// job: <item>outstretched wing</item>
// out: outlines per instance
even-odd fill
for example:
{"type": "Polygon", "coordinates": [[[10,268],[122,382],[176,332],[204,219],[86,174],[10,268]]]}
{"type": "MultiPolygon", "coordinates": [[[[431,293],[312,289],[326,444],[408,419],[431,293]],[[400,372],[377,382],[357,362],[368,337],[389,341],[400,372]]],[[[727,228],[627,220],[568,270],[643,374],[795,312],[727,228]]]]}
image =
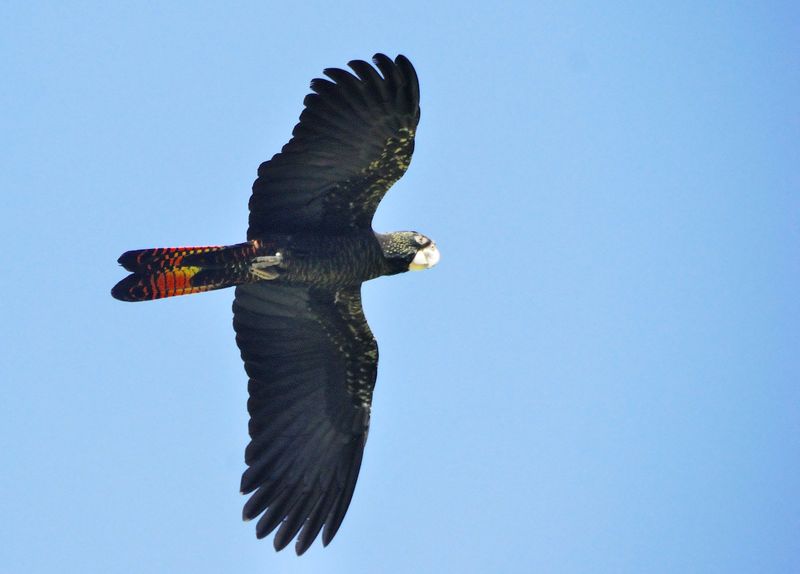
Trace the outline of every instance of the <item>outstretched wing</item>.
{"type": "Polygon", "coordinates": [[[407,169],[413,152],[415,131],[420,117],[418,80],[414,68],[402,54],[393,61],[383,54],[376,54],[373,60],[379,71],[364,61],[353,61],[348,64],[356,75],[341,69],[326,69],[323,73],[332,80],[316,79],[311,82],[312,93],[304,99],[305,108],[289,142],[270,160],[260,165],[251,198],[248,239],[257,238],[268,232],[289,233],[306,230],[341,231],[350,228],[369,228],[379,202],[391,186],[407,169]]]}
{"type": "Polygon", "coordinates": [[[264,512],[256,526],[257,537],[263,538],[280,525],[274,539],[275,549],[281,550],[297,535],[296,552],[301,555],[312,543],[324,526],[322,541],[326,546],[336,533],[348,508],[356,482],[368,433],[371,400],[377,372],[378,349],[363,313],[359,286],[335,291],[270,283],[255,283],[237,287],[233,309],[236,337],[249,379],[250,442],[244,458],[249,467],[242,476],[241,489],[244,494],[253,493],[243,508],[243,516],[247,521],[264,512]]]}

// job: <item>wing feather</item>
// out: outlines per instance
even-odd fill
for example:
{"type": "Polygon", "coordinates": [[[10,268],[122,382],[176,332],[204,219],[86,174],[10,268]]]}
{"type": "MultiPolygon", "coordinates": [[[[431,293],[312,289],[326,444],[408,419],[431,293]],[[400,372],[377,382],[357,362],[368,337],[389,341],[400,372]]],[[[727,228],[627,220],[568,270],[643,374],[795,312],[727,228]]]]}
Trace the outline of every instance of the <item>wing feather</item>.
{"type": "Polygon", "coordinates": [[[418,79],[413,67],[405,57],[399,56],[393,61],[381,53],[374,56],[375,67],[357,59],[347,64],[355,73],[335,68],[324,69],[325,78],[314,79],[311,83],[312,93],[304,98],[304,109],[289,141],[278,154],[260,166],[250,201],[250,223],[248,238],[256,238],[268,232],[335,231],[369,227],[379,202],[393,184],[407,170],[413,151],[413,142],[420,115],[418,79]]]}
{"type": "Polygon", "coordinates": [[[251,496],[242,509],[246,521],[260,516],[255,532],[260,539],[278,528],[274,541],[275,549],[281,549],[297,536],[295,548],[298,554],[305,552],[321,531],[324,545],[329,543],[339,528],[350,503],[360,467],[368,431],[372,392],[377,372],[377,345],[363,315],[359,288],[344,288],[337,291],[301,286],[255,283],[237,287],[234,305],[234,329],[249,378],[250,442],[245,452],[247,468],[242,477],[241,491],[251,496]]]}

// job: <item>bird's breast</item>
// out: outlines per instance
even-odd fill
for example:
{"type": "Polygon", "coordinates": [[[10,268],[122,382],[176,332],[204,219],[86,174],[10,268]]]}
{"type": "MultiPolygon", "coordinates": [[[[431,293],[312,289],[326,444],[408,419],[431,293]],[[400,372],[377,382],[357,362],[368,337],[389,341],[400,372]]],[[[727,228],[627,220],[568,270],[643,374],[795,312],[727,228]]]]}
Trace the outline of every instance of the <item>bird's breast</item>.
{"type": "Polygon", "coordinates": [[[357,284],[384,274],[382,253],[379,245],[372,232],[368,234],[359,232],[347,235],[331,235],[295,234],[273,239],[271,243],[277,246],[283,260],[280,266],[279,282],[307,284],[324,287],[334,287],[357,284]]]}

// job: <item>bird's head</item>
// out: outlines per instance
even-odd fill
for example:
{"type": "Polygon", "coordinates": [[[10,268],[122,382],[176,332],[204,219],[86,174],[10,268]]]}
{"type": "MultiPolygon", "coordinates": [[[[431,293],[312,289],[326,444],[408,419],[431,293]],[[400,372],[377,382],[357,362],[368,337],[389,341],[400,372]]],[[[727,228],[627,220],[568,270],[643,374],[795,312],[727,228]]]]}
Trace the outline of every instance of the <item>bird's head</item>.
{"type": "Polygon", "coordinates": [[[391,269],[390,273],[399,273],[407,271],[417,271],[430,268],[436,265],[440,258],[440,254],[434,242],[426,236],[414,231],[404,231],[385,234],[376,234],[385,258],[391,269]]]}

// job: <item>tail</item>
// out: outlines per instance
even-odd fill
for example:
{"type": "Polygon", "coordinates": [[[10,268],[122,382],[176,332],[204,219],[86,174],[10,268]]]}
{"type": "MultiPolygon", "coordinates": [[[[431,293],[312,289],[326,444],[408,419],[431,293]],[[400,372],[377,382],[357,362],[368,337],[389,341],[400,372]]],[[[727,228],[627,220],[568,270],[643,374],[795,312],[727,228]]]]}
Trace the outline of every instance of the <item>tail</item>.
{"type": "Polygon", "coordinates": [[[114,286],[111,293],[114,298],[124,301],[144,301],[221,289],[251,281],[250,262],[263,250],[259,241],[250,242],[227,246],[160,248],[128,251],[117,260],[130,274],[114,286]]]}

